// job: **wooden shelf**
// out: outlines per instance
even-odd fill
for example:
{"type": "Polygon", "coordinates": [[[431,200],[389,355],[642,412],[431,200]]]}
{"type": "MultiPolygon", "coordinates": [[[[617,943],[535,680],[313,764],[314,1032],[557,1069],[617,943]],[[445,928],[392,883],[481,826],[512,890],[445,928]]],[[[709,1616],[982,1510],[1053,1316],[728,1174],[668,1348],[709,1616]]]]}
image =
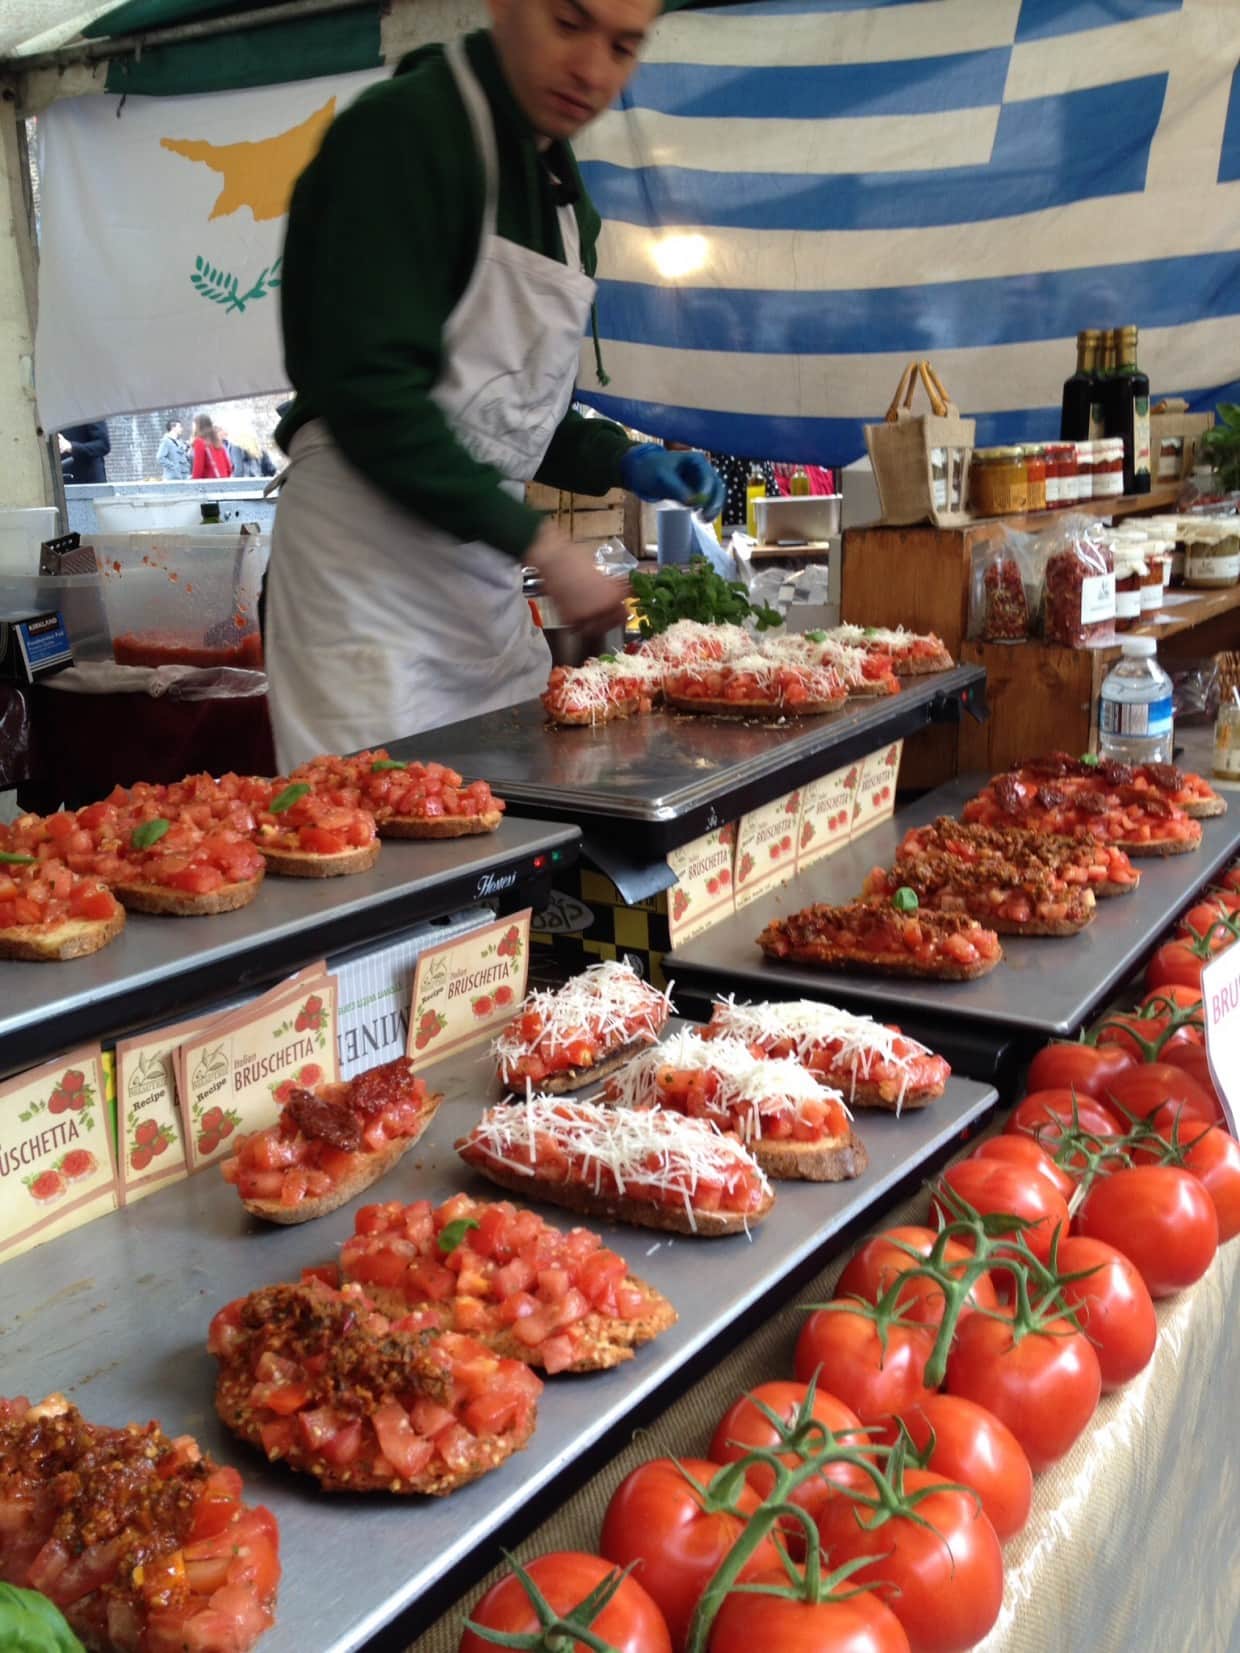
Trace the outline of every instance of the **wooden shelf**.
{"type": "Polygon", "coordinates": [[[1179,494],[1180,483],[1153,487],[1147,494],[1096,499],[1080,502],[1065,508],[983,520],[991,521],[1020,532],[1039,532],[1074,512],[1097,518],[1120,517],[1173,510],[1179,494]]]}
{"type": "MultiPolygon", "coordinates": [[[[1223,589],[1170,592],[1170,596],[1175,599],[1186,597],[1186,601],[1176,600],[1163,611],[1163,618],[1133,628],[1134,633],[1152,636],[1159,640],[1172,637],[1191,629],[1195,629],[1240,609],[1240,584],[1223,589]]],[[[1234,639],[1240,642],[1240,617],[1234,639]]]]}

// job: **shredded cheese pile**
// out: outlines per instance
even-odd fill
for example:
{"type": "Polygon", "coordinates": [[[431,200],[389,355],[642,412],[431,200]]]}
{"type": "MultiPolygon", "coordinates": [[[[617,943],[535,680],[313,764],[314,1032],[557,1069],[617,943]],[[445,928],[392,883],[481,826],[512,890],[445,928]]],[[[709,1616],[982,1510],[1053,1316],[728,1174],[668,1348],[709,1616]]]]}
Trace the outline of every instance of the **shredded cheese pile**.
{"type": "Polygon", "coordinates": [[[653,1183],[662,1192],[661,1204],[683,1207],[692,1229],[697,1230],[694,1194],[703,1182],[731,1191],[739,1175],[742,1187],[756,1189],[762,1202],[771,1195],[769,1181],[743,1146],[706,1120],[688,1119],[664,1110],[617,1109],[600,1103],[582,1102],[529,1092],[523,1101],[496,1106],[487,1111],[471,1131],[466,1145],[506,1170],[537,1179],[539,1146],[549,1141],[578,1169],[583,1183],[597,1195],[648,1198],[643,1190],[653,1183]]]}
{"type": "Polygon", "coordinates": [[[746,1142],[762,1137],[765,1120],[789,1116],[800,1117],[807,1102],[845,1105],[842,1093],[823,1084],[795,1058],[765,1059],[756,1056],[741,1039],[726,1037],[704,1042],[693,1029],[685,1029],[635,1059],[608,1085],[608,1098],[622,1106],[641,1109],[660,1106],[663,1090],[659,1076],[667,1071],[711,1073],[716,1079],[716,1089],[707,1106],[737,1128],[746,1142]]]}
{"type": "Polygon", "coordinates": [[[603,961],[554,990],[537,990],[527,995],[515,1017],[492,1046],[503,1068],[538,1049],[562,1045],[586,1037],[601,1047],[600,1055],[634,1039],[654,1040],[674,1008],[670,997],[671,985],[663,993],[644,981],[629,965],[618,961],[603,961]],[[524,1014],[532,1011],[542,1016],[543,1030],[533,1045],[522,1036],[520,1026],[524,1014]]]}

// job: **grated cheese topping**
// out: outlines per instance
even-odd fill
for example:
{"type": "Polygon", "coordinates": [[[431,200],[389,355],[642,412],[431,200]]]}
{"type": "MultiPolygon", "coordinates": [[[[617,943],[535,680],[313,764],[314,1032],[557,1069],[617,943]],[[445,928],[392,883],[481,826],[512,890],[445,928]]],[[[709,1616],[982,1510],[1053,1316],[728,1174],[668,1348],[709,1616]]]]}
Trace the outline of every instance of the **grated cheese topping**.
{"type": "Polygon", "coordinates": [[[778,1118],[804,1118],[807,1104],[838,1105],[848,1112],[842,1093],[824,1084],[795,1058],[762,1059],[738,1038],[724,1037],[705,1042],[693,1029],[682,1029],[658,1046],[641,1054],[608,1084],[607,1098],[621,1106],[641,1109],[661,1106],[663,1090],[658,1077],[667,1071],[711,1073],[717,1083],[705,1106],[739,1130],[746,1142],[762,1137],[764,1122],[778,1118]]]}
{"type": "Polygon", "coordinates": [[[653,1041],[673,1010],[670,985],[663,993],[644,981],[627,963],[605,960],[554,990],[536,990],[527,995],[514,1018],[492,1046],[503,1070],[524,1056],[587,1037],[607,1051],[637,1038],[653,1041]],[[532,1044],[519,1031],[524,1014],[533,1011],[543,1018],[543,1030],[532,1044]]]}
{"type": "Polygon", "coordinates": [[[829,633],[832,638],[849,645],[862,647],[875,646],[882,648],[907,649],[920,642],[938,642],[933,633],[921,634],[902,628],[871,628],[850,624],[841,624],[829,633]]]}
{"type": "Polygon", "coordinates": [[[851,1078],[850,1101],[855,1094],[857,1078],[869,1079],[877,1067],[895,1068],[900,1077],[899,1102],[903,1102],[917,1062],[935,1053],[917,1041],[870,1018],[817,1001],[805,1000],[756,1004],[738,1003],[730,996],[714,1002],[711,1027],[722,1029],[724,1036],[764,1048],[789,1043],[802,1063],[826,1046],[833,1049],[832,1061],[847,1069],[851,1078]]]}
{"type": "Polygon", "coordinates": [[[747,1196],[743,1209],[751,1212],[771,1196],[770,1183],[744,1147],[709,1121],[685,1118],[670,1111],[615,1108],[602,1103],[574,1101],[528,1091],[524,1100],[489,1108],[470,1133],[465,1145],[506,1170],[537,1179],[539,1148],[549,1141],[578,1168],[583,1183],[597,1195],[617,1196],[682,1208],[696,1232],[695,1194],[703,1183],[747,1196]],[[650,1187],[658,1189],[658,1199],[651,1201],[650,1187]]]}
{"type": "Polygon", "coordinates": [[[577,711],[589,711],[592,716],[605,715],[609,707],[618,700],[638,698],[645,673],[638,671],[626,671],[620,663],[591,660],[578,667],[564,668],[566,674],[549,692],[551,698],[577,711]]]}
{"type": "Polygon", "coordinates": [[[639,653],[662,662],[678,664],[694,658],[722,660],[753,649],[753,638],[743,626],[706,624],[689,620],[681,620],[674,623],[664,632],[646,640],[639,646],[639,653]]]}

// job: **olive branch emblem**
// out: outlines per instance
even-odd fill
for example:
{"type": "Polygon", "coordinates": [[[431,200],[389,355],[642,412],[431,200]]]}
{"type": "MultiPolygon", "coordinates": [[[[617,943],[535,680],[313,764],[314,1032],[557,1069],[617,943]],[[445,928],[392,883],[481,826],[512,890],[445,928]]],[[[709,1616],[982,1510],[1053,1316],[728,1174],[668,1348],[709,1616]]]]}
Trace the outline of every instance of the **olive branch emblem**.
{"type": "Polygon", "coordinates": [[[226,314],[244,313],[250,302],[267,296],[281,285],[280,272],[283,257],[278,257],[272,265],[264,266],[248,290],[242,292],[240,279],[234,274],[212,265],[203,256],[197,256],[190,280],[199,295],[210,302],[226,306],[226,314]]]}

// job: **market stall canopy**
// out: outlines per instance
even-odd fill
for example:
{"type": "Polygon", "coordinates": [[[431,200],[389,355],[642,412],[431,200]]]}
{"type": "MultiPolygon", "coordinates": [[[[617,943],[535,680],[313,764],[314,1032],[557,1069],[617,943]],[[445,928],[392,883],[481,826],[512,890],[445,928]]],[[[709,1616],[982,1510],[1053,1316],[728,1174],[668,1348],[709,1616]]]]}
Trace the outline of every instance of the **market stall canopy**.
{"type": "Polygon", "coordinates": [[[55,50],[77,37],[93,23],[116,9],[111,0],[97,0],[92,4],[87,0],[0,0],[0,59],[55,50]]]}
{"type": "MultiPolygon", "coordinates": [[[[1095,0],[943,0],[938,5],[857,0],[766,0],[665,15],[621,103],[581,136],[581,169],[605,219],[598,304],[607,389],[583,359],[581,397],[642,430],[729,452],[830,464],[862,451],[862,424],[882,414],[907,358],[932,355],[963,412],[977,415],[979,444],[1055,435],[1060,393],[1079,327],[1136,323],[1153,390],[1205,407],[1240,396],[1240,12],[1235,0],[1134,0],[1102,9],[1095,0]]],[[[116,59],[105,96],[59,102],[41,117],[44,205],[37,364],[40,411],[49,428],[110,413],[282,389],[276,289],[287,192],[327,120],[437,18],[455,28],[470,5],[411,0],[328,12],[308,0],[305,15],[235,35],[116,59]],[[205,97],[132,95],[203,90],[188,54],[210,45],[228,91],[205,97]],[[226,190],[228,158],[265,157],[263,192],[226,190]],[[86,224],[96,256],[79,256],[86,224]]],[[[133,0],[98,26],[175,9],[183,20],[200,0],[133,0]]]]}

